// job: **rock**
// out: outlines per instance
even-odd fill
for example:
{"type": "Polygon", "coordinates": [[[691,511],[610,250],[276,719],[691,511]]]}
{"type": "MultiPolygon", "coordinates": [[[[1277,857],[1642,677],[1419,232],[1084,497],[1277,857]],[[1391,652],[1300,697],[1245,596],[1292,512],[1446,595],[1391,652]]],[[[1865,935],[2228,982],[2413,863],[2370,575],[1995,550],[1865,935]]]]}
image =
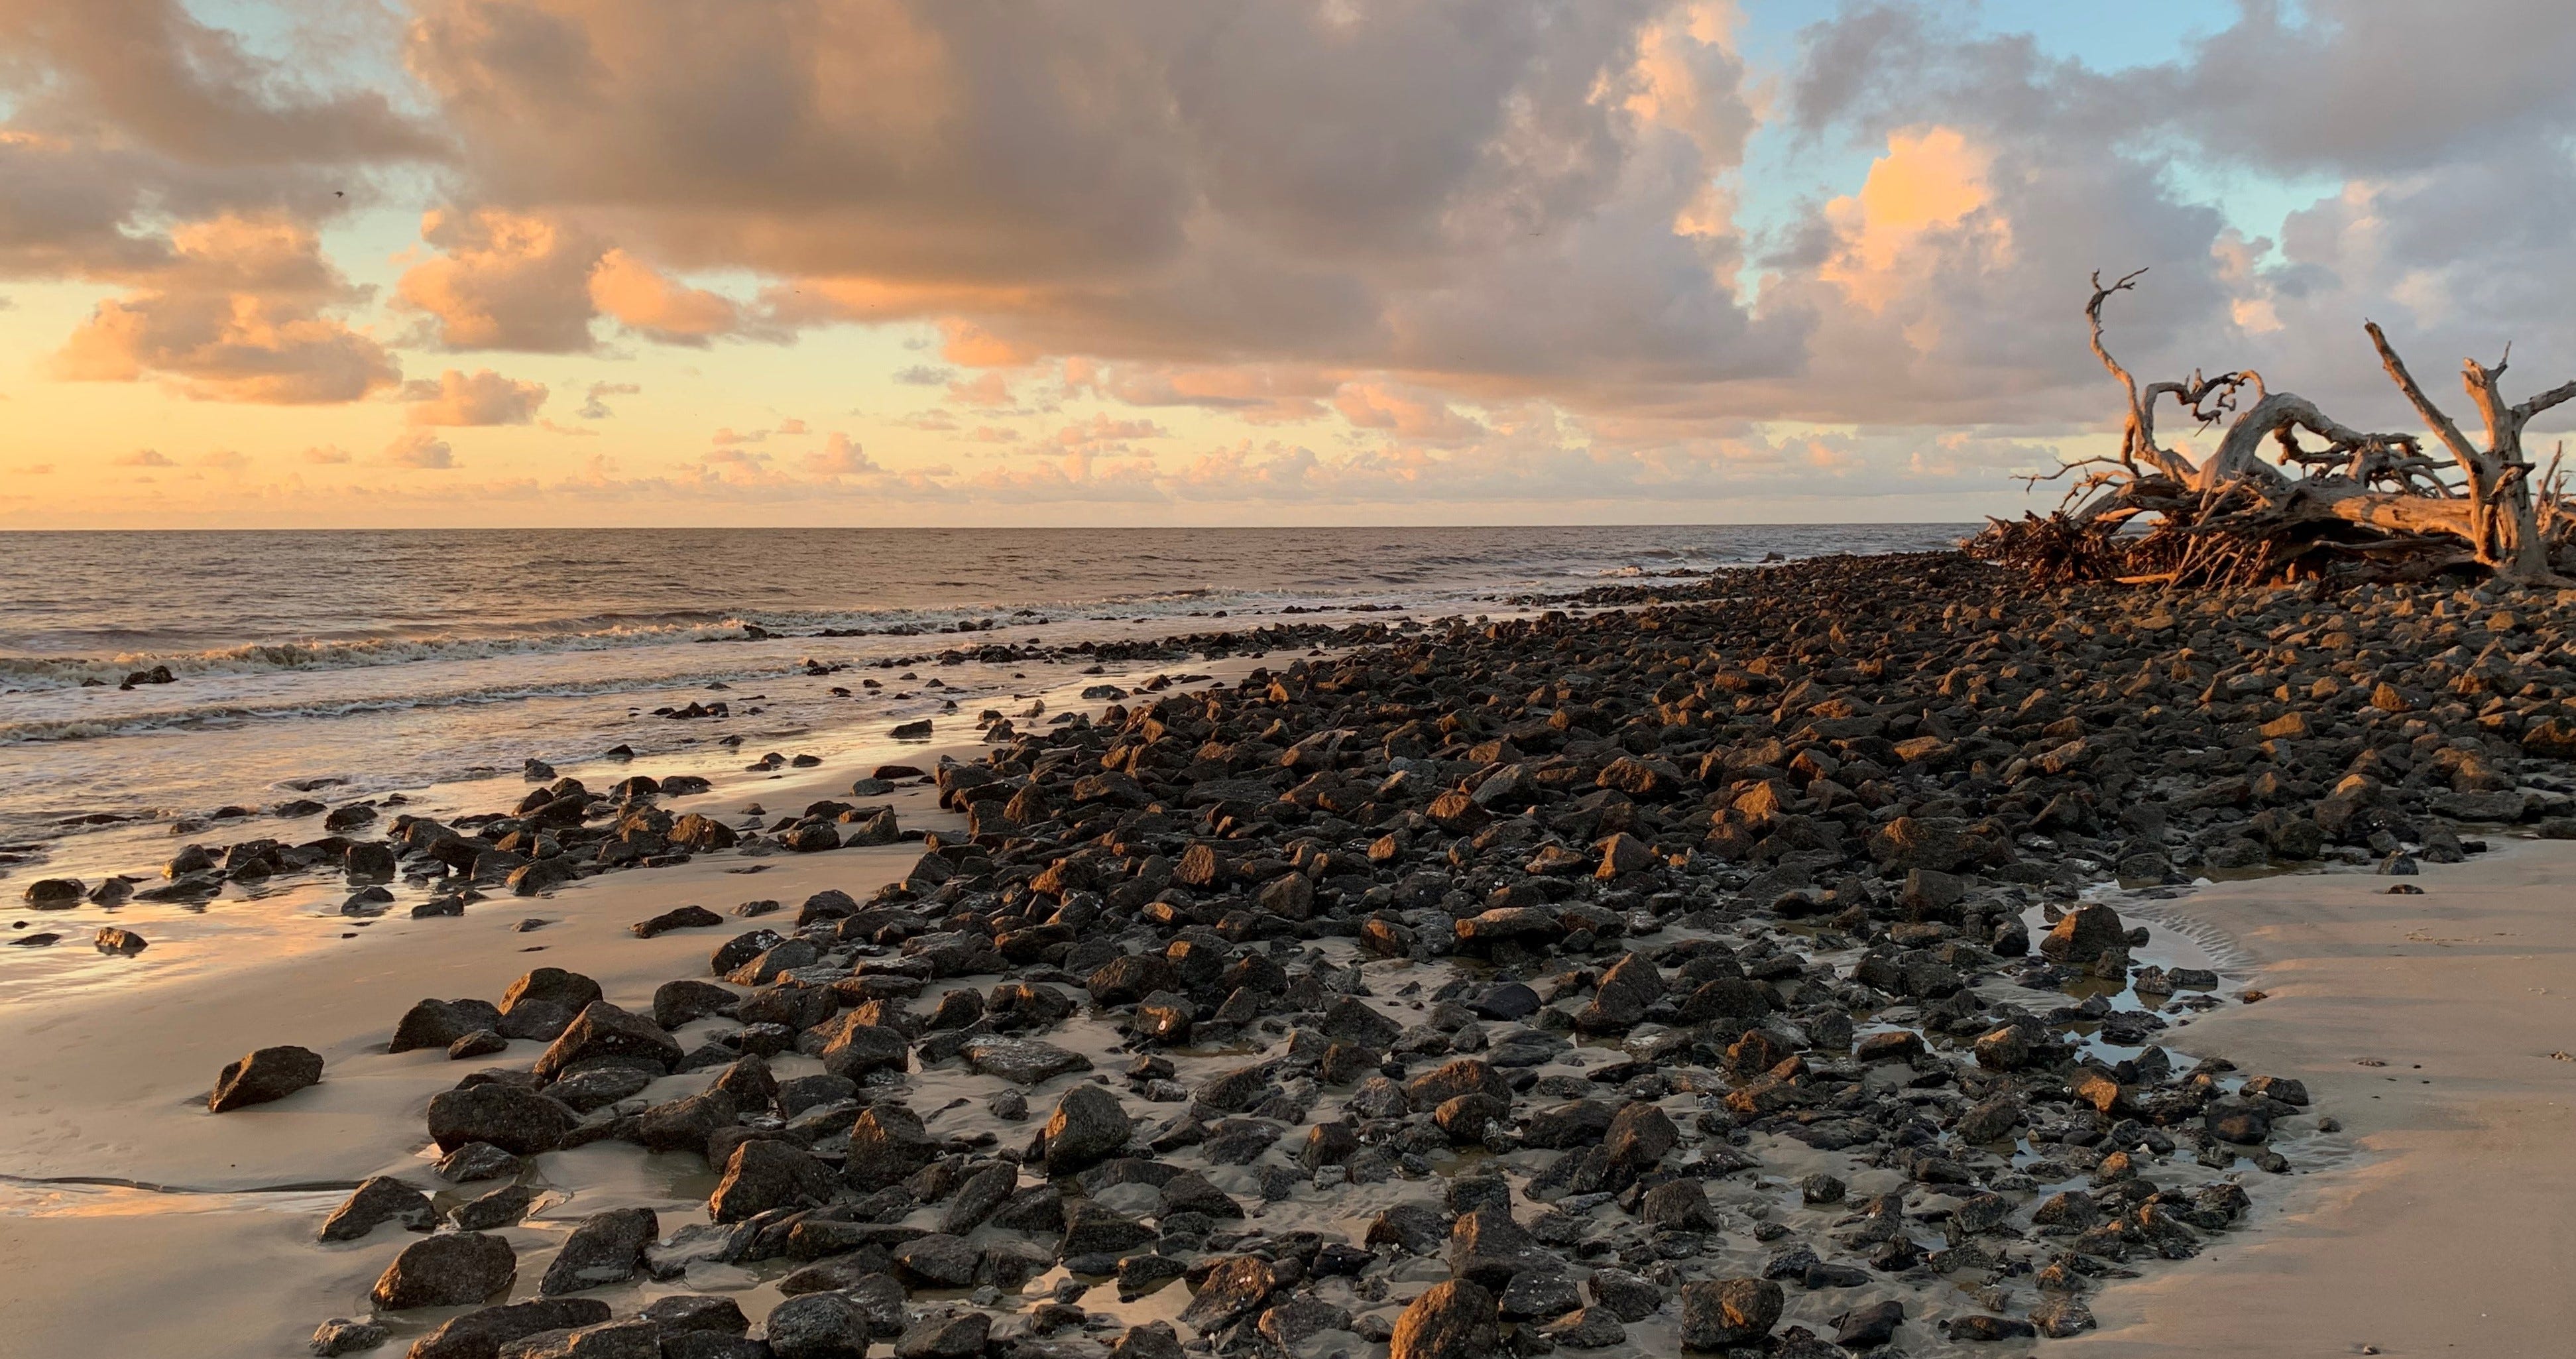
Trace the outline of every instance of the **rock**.
{"type": "Polygon", "coordinates": [[[2039,952],[2051,961],[2077,966],[2091,964],[2107,950],[2126,948],[2126,927],[2112,908],[2096,903],[2086,903],[2067,913],[2039,943],[2039,952]]]}
{"type": "Polygon", "coordinates": [[[645,1248],[658,1237],[658,1218],[651,1208],[636,1207],[593,1214],[576,1227],[547,1269],[538,1287],[541,1296],[554,1296],[629,1280],[641,1265],[645,1248]]]}
{"type": "Polygon", "coordinates": [[[1453,1279],[1435,1284],[1410,1302],[1395,1323],[1388,1359],[1486,1359],[1497,1352],[1499,1341],[1499,1313],[1495,1297],[1485,1289],[1466,1280],[1453,1279]]]}
{"type": "Polygon", "coordinates": [[[735,1299],[724,1296],[687,1294],[673,1294],[655,1298],[638,1315],[657,1326],[664,1336],[701,1333],[741,1336],[747,1334],[749,1323],[735,1299]]]}
{"type": "Polygon", "coordinates": [[[1344,996],[1337,999],[1326,1010],[1317,1028],[1327,1037],[1382,1052],[1394,1046],[1403,1031],[1400,1023],[1381,1015],[1356,997],[1344,996]]]}
{"type": "Polygon", "coordinates": [[[979,1256],[975,1248],[960,1238],[934,1233],[910,1239],[896,1247],[893,1253],[894,1262],[902,1275],[922,1286],[937,1288],[963,1288],[972,1283],[979,1256]]]}
{"type": "Polygon", "coordinates": [[[990,1318],[983,1313],[970,1311],[951,1314],[931,1314],[920,1317],[907,1326],[895,1344],[895,1359],[980,1359],[984,1352],[990,1328],[990,1318]]]}
{"type": "Polygon", "coordinates": [[[515,1255],[507,1242],[498,1236],[479,1233],[436,1234],[407,1246],[381,1276],[370,1293],[377,1306],[389,1310],[468,1305],[481,1302],[508,1289],[516,1276],[515,1255]]]}
{"type": "Polygon", "coordinates": [[[148,947],[148,941],[138,934],[124,928],[112,926],[102,926],[94,936],[94,945],[100,952],[130,957],[140,953],[148,947]]]}
{"type": "Polygon", "coordinates": [[[652,938],[664,933],[682,929],[713,927],[723,923],[723,918],[701,906],[686,905],[662,913],[632,925],[631,932],[638,938],[652,938]]]}
{"type": "Polygon", "coordinates": [[[224,1067],[207,1101],[208,1112],[221,1113],[281,1099],[320,1081],[324,1066],[321,1055],[297,1046],[276,1046],[257,1050],[224,1067]]]}
{"type": "Polygon", "coordinates": [[[525,1185],[509,1184],[500,1187],[456,1207],[446,1216],[449,1224],[461,1231],[487,1231],[515,1224],[523,1218],[533,1205],[535,1193],[525,1185]]]}
{"type": "Polygon", "coordinates": [[[426,1231],[436,1222],[435,1210],[426,1194],[392,1177],[378,1176],[366,1179],[322,1224],[317,1239],[328,1242],[360,1239],[386,1221],[397,1221],[409,1230],[426,1231]]]}
{"type": "Polygon", "coordinates": [[[1541,1333],[1561,1346],[1581,1350],[1608,1348],[1626,1343],[1627,1332],[1619,1317],[1605,1307],[1585,1307],[1566,1314],[1542,1327],[1541,1333]]]}
{"type": "Polygon", "coordinates": [[[661,1029],[672,1030],[696,1019],[730,1012],[738,1002],[735,993],[717,984],[694,979],[677,979],[664,983],[655,990],[652,1011],[652,1022],[661,1029]]]}
{"type": "Polygon", "coordinates": [[[1834,1343],[1848,1349],[1859,1350],[1874,1348],[1889,1343],[1904,1320],[1906,1313],[1904,1304],[1899,1300],[1888,1299],[1864,1305],[1834,1319],[1837,1327],[1834,1343]]]}
{"type": "Polygon", "coordinates": [[[999,1036],[970,1039],[960,1052],[968,1068],[980,1073],[998,1076],[1021,1085],[1033,1086],[1067,1073],[1093,1070],[1091,1059],[1063,1048],[1037,1041],[999,1036]]]}
{"type": "Polygon", "coordinates": [[[874,1192],[907,1178],[935,1158],[938,1148],[928,1136],[918,1116],[901,1104],[879,1104],[861,1113],[850,1131],[843,1173],[846,1183],[863,1192],[874,1192]]]}
{"type": "Polygon", "coordinates": [[[1681,1340],[1685,1349],[1716,1350],[1756,1343],[1768,1336],[1778,1321],[1785,1304],[1784,1290],[1770,1279],[1736,1278],[1696,1281],[1681,1288],[1682,1321],[1681,1340]]]}
{"type": "Polygon", "coordinates": [[[1238,1255],[1220,1258],[1207,1265],[1203,1279],[1197,1284],[1191,1301],[1179,1317],[1180,1324],[1194,1328],[1203,1335],[1212,1334],[1255,1312],[1279,1285],[1280,1277],[1274,1264],[1255,1256],[1238,1255]]]}
{"type": "Polygon", "coordinates": [[[1129,1327],[1109,1349],[1110,1359],[1185,1359],[1185,1352],[1171,1323],[1159,1321],[1129,1327]]]}
{"type": "Polygon", "coordinates": [[[1605,1309],[1624,1323],[1642,1322],[1661,1309],[1664,1300],[1661,1289],[1643,1277],[1620,1269],[1604,1268],[1595,1269],[1584,1285],[1596,1308],[1605,1309]]]}
{"type": "Polygon", "coordinates": [[[447,1048],[465,1035],[480,1030],[497,1030],[503,1019],[499,1008],[488,1002],[470,998],[457,1000],[422,999],[406,1012],[398,1022],[387,1051],[397,1053],[423,1048],[447,1048]]]}
{"type": "Polygon", "coordinates": [[[450,1319],[413,1344],[405,1359],[496,1359],[503,1345],[544,1332],[575,1329],[607,1322],[612,1314],[607,1304],[595,1299],[563,1298],[488,1307],[450,1319]]]}
{"type": "Polygon", "coordinates": [[[452,1151],[473,1143],[484,1143],[513,1156],[525,1156],[555,1150],[576,1120],[572,1111],[563,1105],[525,1088],[503,1082],[489,1082],[463,1089],[453,1089],[433,1095],[426,1110],[429,1135],[443,1151],[452,1151]]]}
{"type": "Polygon", "coordinates": [[[580,1010],[571,1025],[539,1056],[534,1069],[539,1076],[549,1080],[578,1067],[607,1064],[630,1066],[664,1075],[678,1065],[683,1053],[678,1043],[650,1020],[596,999],[580,1010]]]}
{"type": "Polygon", "coordinates": [[[866,1312],[848,1296],[837,1292],[816,1292],[788,1298],[770,1312],[763,1331],[769,1348],[776,1359],[864,1359],[868,1338],[868,1318],[866,1312]]]}
{"type": "Polygon", "coordinates": [[[372,1322],[364,1322],[335,1317],[322,1323],[315,1331],[309,1341],[310,1352],[318,1356],[334,1356],[371,1350],[384,1344],[389,1336],[385,1328],[372,1322]]]}
{"type": "Polygon", "coordinates": [[[69,909],[79,904],[88,889],[83,882],[75,878],[46,878],[32,881],[23,892],[24,902],[33,909],[42,910],[69,909]]]}
{"type": "Polygon", "coordinates": [[[766,1211],[784,1207],[817,1205],[829,1201],[837,1184],[833,1169],[799,1147],[785,1141],[763,1138],[737,1145],[725,1163],[723,1178],[709,1198],[710,1220],[719,1223],[741,1222],[766,1211]]]}
{"type": "Polygon", "coordinates": [[[651,1322],[638,1318],[571,1330],[542,1332],[504,1345],[498,1359],[663,1359],[660,1329],[651,1322]]]}
{"type": "Polygon", "coordinates": [[[589,1005],[603,999],[603,993],[595,981],[583,975],[552,967],[539,967],[524,974],[506,990],[499,1007],[503,1015],[512,1014],[522,1003],[539,1002],[555,1006],[569,1014],[577,1014],[589,1005]]]}
{"type": "Polygon", "coordinates": [[[1079,1084],[1066,1091],[1043,1131],[1046,1167],[1051,1175],[1078,1171],[1116,1154],[1126,1146],[1133,1130],[1120,1100],[1105,1088],[1090,1084],[1079,1084]]]}
{"type": "Polygon", "coordinates": [[[649,1151],[693,1151],[703,1154],[709,1150],[710,1140],[721,1130],[734,1126],[740,1114],[733,1096],[722,1088],[712,1088],[695,1095],[654,1105],[638,1115],[632,1128],[633,1140],[649,1151]]]}
{"type": "Polygon", "coordinates": [[[452,1183],[462,1183],[516,1174],[525,1165],[520,1157],[488,1143],[470,1142],[444,1155],[433,1168],[440,1177],[452,1183]]]}

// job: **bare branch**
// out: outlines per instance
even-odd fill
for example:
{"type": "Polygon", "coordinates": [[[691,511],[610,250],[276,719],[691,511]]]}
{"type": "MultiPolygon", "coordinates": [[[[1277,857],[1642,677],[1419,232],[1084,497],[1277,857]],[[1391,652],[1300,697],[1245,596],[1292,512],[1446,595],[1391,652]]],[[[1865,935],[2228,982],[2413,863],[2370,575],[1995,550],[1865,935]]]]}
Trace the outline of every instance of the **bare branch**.
{"type": "Polygon", "coordinates": [[[2453,454],[2465,469],[2476,469],[2479,465],[2479,455],[2456,424],[2429,400],[2375,322],[2365,321],[2365,328],[2380,356],[2387,373],[2435,434],[2453,454]]]}

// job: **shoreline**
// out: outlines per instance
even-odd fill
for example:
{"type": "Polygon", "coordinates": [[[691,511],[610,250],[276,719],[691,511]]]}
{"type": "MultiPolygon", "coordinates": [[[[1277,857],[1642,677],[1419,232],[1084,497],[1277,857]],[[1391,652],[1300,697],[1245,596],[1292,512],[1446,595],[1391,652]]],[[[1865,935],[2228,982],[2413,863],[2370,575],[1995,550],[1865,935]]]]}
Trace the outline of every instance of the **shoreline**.
{"type": "Polygon", "coordinates": [[[2576,1239],[2562,1209],[2576,1194],[2564,1148],[2576,1142],[2576,1045],[2576,922],[2563,907],[2576,886],[2576,843],[2512,840],[2470,864],[2428,869],[2421,896],[2385,894],[2390,878],[2332,874],[2291,875],[2204,888],[2186,903],[2192,914],[2229,934],[2252,957],[2250,984],[2268,993],[2261,1003],[2218,1011],[2182,1031],[2173,1044],[2296,1077],[2344,1123],[2339,1162],[2300,1176],[2277,1212],[2193,1262],[2102,1290],[2092,1305],[2102,1329],[2066,1344],[2068,1353],[2123,1359],[2214,1354],[2253,1344],[2283,1355],[2474,1353],[2508,1359],[2564,1354],[2576,1307],[2564,1284],[2576,1274],[2576,1239]]]}
{"type": "MultiPolygon", "coordinates": [[[[1610,611],[1461,623],[1352,650],[1206,663],[1205,689],[1167,690],[955,752],[973,758],[881,800],[917,840],[820,854],[720,853],[472,906],[461,919],[386,917],[347,939],[148,985],[0,1000],[27,1035],[0,1063],[0,1265],[67,1279],[0,1311],[26,1334],[78,1338],[96,1290],[159,1271],[173,1328],[137,1343],[243,1355],[287,1352],[323,1317],[366,1316],[365,1281],[419,1240],[388,1226],[349,1244],[312,1246],[324,1185],[389,1174],[457,1209],[491,1186],[438,1184],[420,1130],[433,1094],[502,1081],[569,1121],[514,1172],[530,1197],[491,1231],[518,1264],[517,1298],[576,1225],[647,1207],[661,1225],[607,1293],[618,1314],[679,1290],[733,1297],[756,1319],[787,1293],[857,1289],[890,1245],[935,1236],[966,1263],[903,1270],[913,1321],[991,1327],[995,1355],[1077,1354],[1161,1322],[1218,1343],[1297,1326],[1298,1348],[1366,1354],[1429,1307],[1493,1305],[1430,1284],[1489,1277],[1520,1326],[1614,1358],[1708,1340],[1710,1287],[1769,1289],[1762,1330],[1816,1355],[1894,1333],[1910,1355],[2028,1354],[2033,1326],[2113,1354],[2185,1353],[2278,1304],[2226,1261],[2270,1261],[2271,1292],[2333,1265],[2284,1242],[2349,1242],[2337,1204],[2453,1172],[2449,1151],[2402,1155],[2443,1113],[2320,1067],[2324,1045],[2411,1019],[2456,1062],[2480,1025],[2425,1018],[2453,983],[2420,963],[2391,974],[2385,932],[2437,962],[2461,940],[2415,924],[2487,919],[2443,904],[2491,878],[2529,896],[2576,875],[2576,845],[2479,842],[2478,812],[2564,829],[2555,696],[2508,701],[2460,657],[2474,638],[2556,682],[2558,615],[2485,615],[2403,592],[2334,604],[2282,591],[2168,617],[2153,599],[2030,593],[1930,558],[1826,561],[1678,591],[1606,588],[1567,603],[1610,611]],[[393,1021],[419,997],[496,999],[530,966],[571,967],[656,1047],[624,1054],[555,1020],[460,1067],[440,1051],[385,1052],[393,1021]],[[830,1183],[776,1209],[884,1233],[801,1270],[778,1237],[708,1226],[717,1179],[766,1144],[830,1183]],[[221,1116],[194,1102],[222,1062],[279,1042],[310,1046],[322,1083],[221,1116]],[[964,1180],[1009,1167],[1007,1182],[1142,1255],[1111,1257],[1021,1220],[952,1219],[964,1180]],[[1119,1179],[1029,1134],[1085,1099],[1121,1111],[1119,1179]],[[2319,859],[2396,874],[2287,874],[2133,898],[2103,885],[2319,859]],[[909,1177],[876,1178],[860,1134],[879,1114],[928,1126],[909,1177]],[[784,909],[639,939],[626,928],[667,910],[758,897],[784,909]],[[829,1072],[859,1076],[815,1124],[769,1092],[829,1072]],[[1201,1269],[1269,1270],[1248,1311],[1213,1312],[1201,1269]],[[708,950],[756,926],[753,963],[709,986],[708,950]],[[1024,1035],[993,1070],[958,1055],[977,1034],[1024,1035]],[[2377,692],[2328,685],[2381,655],[2377,692]],[[1175,1174],[1215,1212],[1166,1207],[1175,1174]]],[[[584,855],[650,803],[472,825],[488,841],[551,826],[584,855]]],[[[834,792],[853,770],[830,765],[717,792],[717,804],[834,792]]],[[[460,1311],[377,1308],[398,1347],[460,1311]]],[[[2487,1075],[2516,1097],[2571,1066],[2487,1075]]]]}

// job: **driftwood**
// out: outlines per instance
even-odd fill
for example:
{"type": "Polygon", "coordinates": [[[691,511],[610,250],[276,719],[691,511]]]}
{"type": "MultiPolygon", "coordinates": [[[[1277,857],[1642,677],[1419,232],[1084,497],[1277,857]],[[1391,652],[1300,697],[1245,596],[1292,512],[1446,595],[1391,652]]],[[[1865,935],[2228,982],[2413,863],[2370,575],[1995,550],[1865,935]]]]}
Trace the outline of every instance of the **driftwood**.
{"type": "Polygon", "coordinates": [[[2269,391],[2259,373],[2247,370],[2141,385],[2104,343],[2103,304],[2134,288],[2142,269],[2105,286],[2097,272],[2085,310],[2093,353],[2126,394],[2126,419],[2117,456],[2078,461],[2029,482],[2076,478],[2056,512],[1995,521],[1967,544],[1971,552],[2055,580],[2096,579],[2141,584],[2234,585],[2338,575],[2386,579],[2467,573],[2518,585],[2568,586],[2552,562],[2576,528],[2559,495],[2556,459],[2544,473],[2527,461],[2521,439],[2532,418],[2576,396],[2576,381],[2509,404],[2499,387],[2508,362],[2465,361],[2462,382],[2487,425],[2482,447],[2429,399],[2376,323],[2364,325],[2386,371],[2431,431],[2432,447],[2416,434],[2366,432],[2344,425],[2295,393],[2269,391]],[[2157,407],[2168,398],[2203,429],[2226,425],[2215,450],[2201,463],[2156,441],[2157,407]]]}

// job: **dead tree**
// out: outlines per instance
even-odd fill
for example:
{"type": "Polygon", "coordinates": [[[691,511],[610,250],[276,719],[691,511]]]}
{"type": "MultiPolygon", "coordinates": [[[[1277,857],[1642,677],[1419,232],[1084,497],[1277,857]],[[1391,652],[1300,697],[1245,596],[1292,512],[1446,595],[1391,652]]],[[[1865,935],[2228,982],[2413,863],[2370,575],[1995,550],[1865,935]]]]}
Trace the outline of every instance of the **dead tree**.
{"type": "Polygon", "coordinates": [[[2403,579],[2466,571],[2517,585],[2564,585],[2551,560],[2575,527],[2558,498],[2556,464],[2538,476],[2521,447],[2524,430],[2535,416],[2576,397],[2576,381],[2509,404],[2497,385],[2508,364],[2465,361],[2463,383],[2487,424],[2482,448],[2426,396],[2376,323],[2364,325],[2387,373],[2431,431],[2438,453],[2412,433],[2367,433],[2335,421],[2305,397],[2268,390],[2260,374],[2247,370],[2141,385],[2105,345],[2102,311],[2107,299],[2135,287],[2141,269],[2105,286],[2097,272],[2085,310],[2093,353],[2126,394],[2126,419],[2117,455],[2078,461],[2030,482],[2077,477],[2057,512],[2016,522],[1997,520],[1970,542],[1971,552],[2055,579],[2089,578],[2175,585],[2251,584],[2330,574],[2403,579]],[[2156,412],[2167,397],[2204,430],[2226,424],[2216,448],[2202,464],[2157,442],[2156,412]]]}

